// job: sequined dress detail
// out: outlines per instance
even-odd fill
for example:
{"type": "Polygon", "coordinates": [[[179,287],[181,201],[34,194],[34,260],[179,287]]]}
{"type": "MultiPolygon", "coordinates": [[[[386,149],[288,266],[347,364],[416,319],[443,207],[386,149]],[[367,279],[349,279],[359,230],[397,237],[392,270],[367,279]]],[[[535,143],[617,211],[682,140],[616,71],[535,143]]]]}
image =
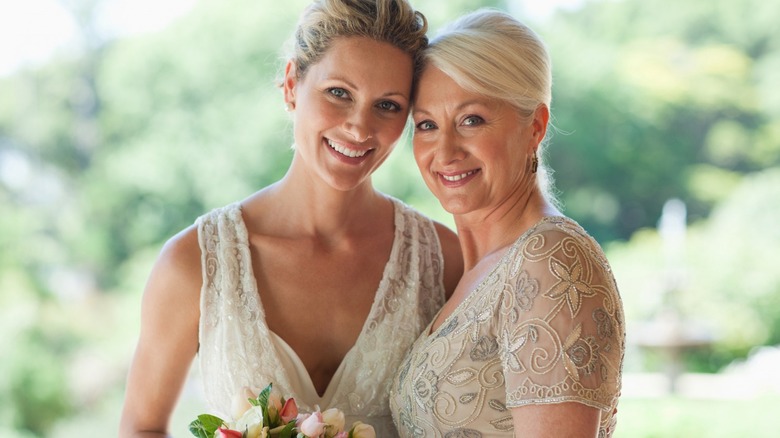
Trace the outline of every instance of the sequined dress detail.
{"type": "Polygon", "coordinates": [[[244,387],[260,390],[271,381],[286,397],[294,397],[301,411],[313,411],[318,406],[323,410],[334,407],[344,411],[348,425],[357,420],[372,424],[380,437],[397,436],[388,406],[388,393],[393,378],[407,350],[444,302],[443,259],[437,234],[431,220],[393,198],[395,233],[391,252],[367,319],[355,344],[346,356],[322,397],[318,395],[304,366],[293,350],[279,337],[269,330],[253,272],[247,231],[238,203],[211,211],[197,220],[199,240],[202,253],[203,285],[201,292],[201,318],[199,324],[199,363],[205,396],[211,412],[228,420],[234,395],[244,387]]]}
{"type": "Polygon", "coordinates": [[[622,362],[625,348],[625,334],[622,304],[612,272],[599,245],[575,221],[562,217],[550,217],[542,220],[518,238],[486,276],[435,330],[426,329],[415,342],[400,368],[391,390],[391,407],[400,437],[482,438],[515,436],[511,408],[531,405],[578,402],[601,410],[600,438],[610,437],[615,429],[615,412],[621,385],[622,362]]]}

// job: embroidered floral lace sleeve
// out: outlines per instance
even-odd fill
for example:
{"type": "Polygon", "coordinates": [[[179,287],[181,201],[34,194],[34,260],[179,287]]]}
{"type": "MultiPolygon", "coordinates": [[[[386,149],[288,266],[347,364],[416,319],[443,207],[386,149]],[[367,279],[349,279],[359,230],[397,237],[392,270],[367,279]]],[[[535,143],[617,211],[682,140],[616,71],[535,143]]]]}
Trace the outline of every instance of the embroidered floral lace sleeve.
{"type": "Polygon", "coordinates": [[[566,222],[559,222],[556,227],[534,234],[515,248],[509,260],[500,300],[496,331],[506,387],[506,407],[515,407],[530,404],[576,401],[603,410],[602,430],[609,428],[619,391],[623,346],[623,329],[620,299],[609,267],[601,251],[594,241],[577,227],[572,227],[566,222]]]}
{"type": "Polygon", "coordinates": [[[573,221],[560,217],[545,219],[519,238],[482,282],[434,332],[427,330],[418,338],[401,367],[392,390],[390,402],[394,420],[402,436],[513,436],[513,424],[510,409],[530,404],[545,404],[574,401],[603,410],[599,437],[610,437],[614,429],[614,414],[619,394],[624,343],[622,304],[609,266],[598,244],[573,221]]]}

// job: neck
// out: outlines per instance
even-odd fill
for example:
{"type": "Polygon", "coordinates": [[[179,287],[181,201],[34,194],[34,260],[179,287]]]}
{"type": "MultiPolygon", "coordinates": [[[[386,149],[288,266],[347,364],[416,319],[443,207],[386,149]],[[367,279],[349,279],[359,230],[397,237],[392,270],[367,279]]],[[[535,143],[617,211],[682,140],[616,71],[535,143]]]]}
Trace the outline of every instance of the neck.
{"type": "Polygon", "coordinates": [[[271,196],[277,200],[273,205],[280,206],[276,214],[285,218],[286,228],[294,234],[303,234],[319,240],[337,241],[364,233],[375,232],[371,225],[379,222],[376,215],[382,215],[387,211],[381,207],[389,205],[387,198],[373,189],[370,179],[349,190],[338,190],[324,182],[317,176],[307,172],[300,166],[295,166],[295,158],[293,164],[282,179],[269,188],[271,196]]]}
{"type": "Polygon", "coordinates": [[[545,216],[561,215],[554,207],[547,202],[539,191],[535,189],[528,191],[521,196],[516,196],[508,199],[496,207],[490,209],[474,211],[454,217],[464,259],[464,270],[468,271],[474,268],[480,261],[489,256],[505,249],[514,242],[521,235],[545,216]]]}

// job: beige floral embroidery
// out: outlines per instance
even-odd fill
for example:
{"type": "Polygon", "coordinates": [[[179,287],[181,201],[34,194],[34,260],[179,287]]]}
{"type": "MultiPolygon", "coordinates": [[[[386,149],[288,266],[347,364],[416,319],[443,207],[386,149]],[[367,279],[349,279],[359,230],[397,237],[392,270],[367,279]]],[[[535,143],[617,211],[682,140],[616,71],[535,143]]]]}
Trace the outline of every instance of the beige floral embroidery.
{"type": "Polygon", "coordinates": [[[582,280],[583,268],[581,264],[578,260],[572,264],[570,269],[564,264],[554,258],[550,258],[550,265],[551,270],[560,281],[544,296],[554,299],[565,298],[573,318],[578,315],[581,305],[583,296],[590,297],[595,294],[590,285],[582,280]]]}
{"type": "Polygon", "coordinates": [[[517,305],[524,311],[528,312],[532,308],[534,299],[538,294],[539,284],[535,279],[530,278],[527,271],[523,271],[518,278],[516,284],[515,297],[517,305]]]}
{"type": "Polygon", "coordinates": [[[569,334],[563,346],[565,367],[570,375],[575,381],[579,381],[579,371],[588,374],[592,373],[595,368],[598,361],[598,346],[593,337],[581,338],[582,328],[582,324],[578,324],[576,328],[569,334]]]}
{"type": "Polygon", "coordinates": [[[574,401],[602,409],[600,437],[608,438],[614,429],[614,413],[620,388],[622,355],[625,336],[620,299],[610,269],[597,244],[573,222],[562,218],[549,218],[518,240],[482,282],[451,316],[449,324],[430,337],[424,333],[411,348],[413,372],[405,373],[402,368],[397,394],[391,395],[390,401],[401,437],[477,438],[484,436],[514,436],[511,409],[522,406],[574,401]]]}

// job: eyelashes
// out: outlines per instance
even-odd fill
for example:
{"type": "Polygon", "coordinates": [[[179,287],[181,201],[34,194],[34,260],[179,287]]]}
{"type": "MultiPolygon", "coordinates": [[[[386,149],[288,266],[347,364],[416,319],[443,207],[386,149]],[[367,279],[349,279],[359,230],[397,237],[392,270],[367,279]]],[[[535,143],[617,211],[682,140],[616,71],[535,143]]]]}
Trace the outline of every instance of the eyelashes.
{"type": "MultiPolygon", "coordinates": [[[[398,103],[394,101],[390,100],[383,100],[376,103],[375,107],[381,111],[386,112],[397,113],[402,111],[403,107],[398,103]]],[[[331,87],[326,89],[327,93],[332,96],[339,100],[350,100],[351,96],[349,92],[345,89],[340,87],[331,87]]]]}
{"type": "MultiPolygon", "coordinates": [[[[465,116],[459,124],[459,126],[472,127],[478,126],[484,124],[485,120],[480,116],[474,114],[465,116]]],[[[429,131],[437,128],[437,125],[433,121],[426,119],[415,124],[415,129],[418,131],[429,131]]]]}

